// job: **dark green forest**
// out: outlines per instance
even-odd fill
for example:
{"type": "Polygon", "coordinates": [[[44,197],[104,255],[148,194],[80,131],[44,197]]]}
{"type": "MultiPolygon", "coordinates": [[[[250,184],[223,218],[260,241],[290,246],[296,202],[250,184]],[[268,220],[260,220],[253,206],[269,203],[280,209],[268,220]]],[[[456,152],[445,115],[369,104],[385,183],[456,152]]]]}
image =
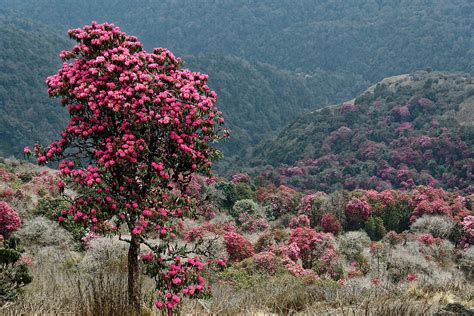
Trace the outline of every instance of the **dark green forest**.
{"type": "Polygon", "coordinates": [[[272,64],[279,68],[310,73],[318,69],[356,73],[373,82],[389,76],[430,67],[437,70],[474,72],[474,45],[472,35],[473,29],[474,3],[470,0],[350,0],[295,0],[273,1],[269,0],[217,1],[213,0],[191,1],[164,0],[120,1],[115,0],[91,1],[51,0],[21,1],[1,0],[0,5],[30,18],[54,26],[60,31],[90,23],[92,20],[114,22],[126,31],[137,35],[148,48],[157,46],[170,48],[176,55],[208,53],[224,55],[235,55],[245,59],[272,64]]]}

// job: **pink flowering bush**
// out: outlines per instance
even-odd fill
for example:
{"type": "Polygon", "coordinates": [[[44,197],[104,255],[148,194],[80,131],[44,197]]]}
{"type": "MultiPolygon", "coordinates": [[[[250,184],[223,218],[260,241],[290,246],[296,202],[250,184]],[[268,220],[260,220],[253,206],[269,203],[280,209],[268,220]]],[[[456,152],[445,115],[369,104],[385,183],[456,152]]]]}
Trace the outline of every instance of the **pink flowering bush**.
{"type": "Polygon", "coordinates": [[[274,218],[278,218],[283,215],[291,213],[297,208],[298,202],[296,191],[292,189],[285,186],[280,186],[276,191],[268,196],[264,202],[269,208],[269,213],[270,217],[274,218]]]}
{"type": "Polygon", "coordinates": [[[245,212],[246,213],[243,213],[239,216],[238,221],[240,223],[240,227],[242,231],[249,233],[255,233],[260,231],[264,231],[269,228],[270,225],[266,219],[261,217],[252,216],[249,214],[245,212]]]}
{"type": "Polygon", "coordinates": [[[304,215],[300,215],[290,219],[289,226],[289,228],[294,229],[298,227],[310,227],[310,220],[308,216],[304,215]]]}
{"type": "Polygon", "coordinates": [[[244,173],[237,173],[233,175],[232,174],[231,181],[234,183],[249,183],[250,181],[250,176],[244,173]]]}
{"type": "Polygon", "coordinates": [[[342,226],[338,219],[333,214],[329,213],[326,214],[325,213],[321,219],[320,224],[320,225],[324,232],[329,233],[336,235],[341,232],[342,228],[342,226]]]}
{"type": "Polygon", "coordinates": [[[172,311],[176,310],[184,297],[191,298],[204,298],[210,296],[210,286],[206,285],[206,281],[201,275],[207,264],[202,263],[197,257],[191,257],[185,260],[178,255],[167,265],[162,259],[148,255],[142,258],[147,263],[146,268],[146,273],[157,280],[158,297],[155,303],[155,308],[167,310],[170,315],[172,311]]]}
{"type": "Polygon", "coordinates": [[[438,238],[433,237],[431,234],[423,234],[421,235],[420,235],[418,240],[420,243],[421,244],[427,246],[431,246],[441,240],[438,238]]]}
{"type": "Polygon", "coordinates": [[[449,217],[459,223],[465,216],[469,215],[471,211],[467,207],[467,200],[455,193],[446,192],[442,189],[438,189],[427,186],[419,186],[412,192],[410,201],[409,202],[413,210],[409,218],[411,223],[424,215],[444,215],[449,217]]]}
{"type": "Polygon", "coordinates": [[[276,255],[272,252],[266,251],[265,252],[261,252],[253,255],[253,259],[257,268],[258,269],[267,273],[271,275],[273,275],[277,272],[278,259],[276,255]]]}
{"type": "MultiPolygon", "coordinates": [[[[70,50],[61,52],[60,57],[65,61],[57,73],[47,78],[48,92],[51,97],[59,97],[70,116],[69,124],[60,134],[60,139],[47,146],[35,145],[33,152],[39,164],[60,160],[59,167],[64,184],[79,193],[69,208],[60,212],[57,219],[63,222],[72,220],[81,223],[95,233],[116,234],[124,228],[131,237],[125,239],[129,242],[129,284],[128,291],[130,304],[139,310],[141,305],[140,296],[138,257],[141,245],[150,237],[160,238],[160,246],[151,248],[155,253],[157,259],[174,257],[178,254],[189,253],[181,249],[166,246],[174,239],[178,220],[192,212],[193,200],[185,191],[191,176],[195,171],[209,174],[213,159],[219,158],[219,151],[210,145],[228,134],[220,126],[224,120],[216,105],[216,95],[207,84],[207,75],[182,68],[182,61],[165,48],[156,48],[151,53],[146,51],[136,37],[127,35],[113,24],[98,24],[94,22],[90,26],[69,30],[69,35],[77,44],[70,50]],[[113,222],[113,230],[105,222],[113,222]]],[[[174,273],[174,268],[184,269],[181,263],[164,260],[154,267],[156,273],[174,273]]],[[[174,296],[185,295],[182,291],[174,293],[161,307],[171,313],[179,302],[174,296]]],[[[168,285],[158,280],[157,291],[162,294],[168,285]]],[[[181,286],[186,286],[185,282],[194,280],[183,277],[181,286]]]]}
{"type": "Polygon", "coordinates": [[[228,232],[235,232],[236,228],[233,222],[226,222],[214,224],[207,222],[194,228],[189,230],[186,230],[184,234],[184,239],[189,242],[194,242],[204,238],[207,233],[212,233],[218,235],[224,235],[228,232]]]}
{"type": "Polygon", "coordinates": [[[6,202],[0,201],[0,234],[7,236],[21,227],[21,219],[18,213],[6,202]]]}
{"type": "Polygon", "coordinates": [[[361,198],[353,197],[347,204],[345,208],[345,213],[349,223],[351,229],[358,229],[368,218],[372,212],[372,208],[366,200],[361,198]]]}
{"type": "Polygon", "coordinates": [[[292,231],[288,241],[288,245],[291,245],[293,242],[299,249],[299,257],[302,261],[302,266],[305,268],[310,268],[317,264],[317,261],[321,259],[324,255],[327,248],[334,248],[334,240],[329,234],[318,232],[310,228],[304,227],[298,227],[292,231]]]}
{"type": "Polygon", "coordinates": [[[461,242],[461,246],[464,248],[474,245],[474,216],[466,216],[461,224],[462,226],[463,232],[463,236],[461,242]]]}
{"type": "Polygon", "coordinates": [[[237,233],[233,232],[229,232],[224,235],[225,244],[228,255],[230,261],[238,262],[242,260],[252,256],[255,252],[253,245],[246,239],[241,235],[237,233]]]}

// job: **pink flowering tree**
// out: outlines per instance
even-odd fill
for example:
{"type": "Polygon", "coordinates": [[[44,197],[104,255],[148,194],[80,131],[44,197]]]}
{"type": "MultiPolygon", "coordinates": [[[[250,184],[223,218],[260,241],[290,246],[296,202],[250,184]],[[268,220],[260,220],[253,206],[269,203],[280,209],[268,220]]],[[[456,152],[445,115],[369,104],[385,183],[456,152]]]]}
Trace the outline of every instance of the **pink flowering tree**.
{"type": "Polygon", "coordinates": [[[6,202],[0,201],[0,235],[9,236],[13,232],[17,230],[21,227],[21,219],[18,213],[6,202]]]}
{"type": "Polygon", "coordinates": [[[193,199],[184,192],[194,172],[210,173],[211,163],[221,155],[211,144],[228,134],[221,126],[224,120],[216,105],[216,94],[207,85],[207,75],[182,68],[182,61],[165,48],[155,48],[152,53],[145,51],[136,37],[127,35],[111,23],[98,24],[94,22],[91,26],[69,30],[69,36],[78,43],[69,51],[62,51],[60,57],[66,61],[55,75],[47,78],[49,96],[59,98],[70,114],[69,124],[61,134],[61,138],[47,146],[35,145],[34,152],[40,164],[58,160],[64,184],[80,194],[71,201],[70,207],[58,214],[58,221],[76,221],[98,234],[118,234],[121,239],[129,243],[128,264],[128,292],[130,304],[140,310],[139,256],[141,244],[147,245],[154,253],[145,260],[157,282],[157,288],[160,298],[155,305],[171,313],[180,302],[182,296],[194,297],[204,291],[203,280],[199,275],[202,265],[195,257],[185,258],[190,253],[185,248],[171,246],[178,220],[192,211],[193,199]],[[150,238],[159,240],[158,245],[148,243],[150,238]],[[180,280],[174,280],[173,275],[178,275],[180,280]]]}
{"type": "Polygon", "coordinates": [[[345,212],[350,228],[355,229],[359,229],[362,224],[365,223],[372,212],[372,208],[370,204],[366,200],[362,198],[353,197],[347,204],[345,208],[345,212]]]}
{"type": "Polygon", "coordinates": [[[255,252],[253,245],[246,239],[241,235],[235,232],[229,232],[224,235],[225,244],[227,252],[229,256],[229,260],[235,262],[243,261],[242,260],[252,256],[255,252]]]}

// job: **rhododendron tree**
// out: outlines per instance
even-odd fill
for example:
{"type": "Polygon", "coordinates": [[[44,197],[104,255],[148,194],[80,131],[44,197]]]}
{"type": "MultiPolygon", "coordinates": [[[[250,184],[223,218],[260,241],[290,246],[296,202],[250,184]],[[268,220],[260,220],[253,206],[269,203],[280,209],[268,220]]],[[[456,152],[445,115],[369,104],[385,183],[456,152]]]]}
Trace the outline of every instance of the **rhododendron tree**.
{"type": "Polygon", "coordinates": [[[461,242],[461,246],[464,248],[474,245],[474,216],[466,216],[461,224],[462,226],[463,232],[463,236],[461,242]]]}
{"type": "Polygon", "coordinates": [[[310,220],[308,216],[304,215],[300,215],[290,219],[289,226],[289,228],[296,229],[294,228],[301,227],[310,227],[310,220]]]}
{"type": "Polygon", "coordinates": [[[228,134],[221,126],[224,120],[216,105],[216,95],[207,84],[207,75],[182,68],[182,61],[165,48],[155,48],[151,53],[144,50],[136,37],[127,35],[113,24],[93,22],[91,26],[69,30],[69,36],[78,43],[69,51],[62,51],[60,57],[66,61],[56,74],[46,80],[50,97],[59,97],[70,114],[70,121],[58,140],[45,147],[37,144],[33,150],[39,164],[58,160],[64,183],[79,192],[69,208],[58,214],[58,221],[74,220],[90,228],[93,233],[120,234],[125,231],[130,237],[120,237],[129,243],[128,266],[128,291],[130,304],[140,309],[139,256],[141,244],[146,243],[155,254],[150,263],[155,274],[161,276],[156,286],[166,299],[155,304],[171,313],[180,302],[180,296],[189,294],[191,290],[184,285],[188,281],[203,286],[200,277],[189,277],[189,270],[200,265],[175,259],[179,255],[186,255],[186,250],[170,246],[176,227],[176,220],[188,214],[192,209],[192,199],[184,193],[193,172],[209,173],[212,163],[220,154],[211,144],[228,134]],[[164,282],[176,271],[182,281],[177,284],[164,282]],[[149,245],[147,237],[159,238],[160,242],[157,246],[149,245]]]}
{"type": "Polygon", "coordinates": [[[366,200],[362,198],[353,197],[347,204],[345,209],[345,213],[347,217],[348,221],[353,228],[358,229],[368,218],[372,212],[372,208],[366,200]]]}
{"type": "Polygon", "coordinates": [[[7,236],[14,231],[18,230],[21,226],[21,219],[18,213],[6,202],[0,201],[0,235],[7,236]]]}
{"type": "Polygon", "coordinates": [[[332,238],[328,233],[317,232],[311,228],[303,227],[298,227],[292,231],[292,233],[288,241],[288,245],[291,245],[293,242],[299,249],[299,257],[302,261],[303,267],[306,268],[311,268],[315,264],[317,260],[323,257],[325,251],[335,243],[332,238]]]}
{"type": "Polygon", "coordinates": [[[254,248],[252,244],[240,234],[233,232],[229,232],[224,235],[225,244],[227,252],[229,256],[229,260],[232,261],[238,262],[250,257],[255,253],[254,248]]]}
{"type": "Polygon", "coordinates": [[[326,213],[321,219],[320,224],[324,232],[331,233],[336,235],[337,234],[342,231],[342,226],[340,222],[336,217],[336,216],[330,213],[326,213]]]}

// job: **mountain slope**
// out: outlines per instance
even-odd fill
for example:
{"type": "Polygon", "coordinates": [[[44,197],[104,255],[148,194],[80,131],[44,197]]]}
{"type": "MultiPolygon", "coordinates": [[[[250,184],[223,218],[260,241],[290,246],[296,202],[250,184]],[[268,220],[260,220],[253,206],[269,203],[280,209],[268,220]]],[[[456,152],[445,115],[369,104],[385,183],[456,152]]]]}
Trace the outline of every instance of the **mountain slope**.
{"type": "Polygon", "coordinates": [[[474,80],[470,75],[458,73],[428,72],[424,71],[406,75],[388,78],[373,86],[354,100],[301,115],[280,133],[278,137],[256,151],[256,161],[268,161],[275,166],[286,164],[290,166],[280,168],[267,175],[278,182],[288,182],[296,186],[322,190],[365,188],[411,187],[417,184],[429,184],[470,192],[474,192],[474,80]]]}
{"type": "Polygon", "coordinates": [[[279,1],[261,0],[218,1],[210,0],[191,1],[161,0],[137,0],[121,1],[113,0],[91,1],[55,0],[26,0],[22,1],[0,0],[2,8],[15,10],[24,16],[52,25],[62,31],[89,23],[93,20],[118,23],[125,31],[137,34],[147,47],[162,46],[170,48],[176,55],[209,53],[223,55],[236,55],[245,59],[273,64],[279,68],[312,73],[318,69],[356,73],[373,82],[388,76],[430,67],[441,70],[474,72],[474,25],[471,20],[474,13],[474,2],[470,0],[348,0],[340,1],[318,0],[283,0],[279,1]]]}
{"type": "MultiPolygon", "coordinates": [[[[185,56],[186,66],[194,70],[199,70],[209,74],[210,85],[218,94],[220,108],[224,111],[228,127],[233,131],[231,140],[221,146],[226,156],[238,155],[265,137],[273,137],[298,114],[315,108],[343,100],[360,91],[367,84],[358,76],[342,73],[335,74],[317,70],[313,75],[298,74],[260,63],[246,61],[232,56],[202,55],[198,57],[185,56]]],[[[0,37],[0,131],[0,155],[21,155],[23,146],[38,142],[45,143],[57,138],[61,129],[66,126],[67,112],[59,106],[58,100],[49,100],[44,82],[47,76],[55,73],[61,62],[57,54],[62,50],[71,48],[72,44],[64,39],[67,35],[63,33],[63,38],[56,36],[56,32],[40,24],[15,17],[0,16],[0,29],[2,33],[0,37]]]]}
{"type": "Polygon", "coordinates": [[[71,45],[66,40],[62,39],[49,29],[39,24],[26,20],[17,18],[13,19],[0,13],[0,142],[0,155],[20,154],[23,146],[38,142],[47,142],[56,138],[60,127],[65,125],[67,121],[67,111],[61,111],[54,102],[49,99],[44,81],[48,75],[52,74],[61,64],[58,54],[60,50],[71,45]]]}
{"type": "Polygon", "coordinates": [[[230,140],[221,146],[226,156],[236,155],[241,157],[243,153],[251,148],[263,139],[270,139],[274,137],[300,113],[346,99],[361,91],[368,84],[358,76],[349,74],[318,71],[310,75],[286,71],[267,64],[252,63],[234,56],[205,55],[197,57],[185,56],[186,66],[194,70],[198,70],[209,74],[209,85],[217,92],[219,108],[223,111],[226,118],[227,125],[232,131],[230,140]]]}

